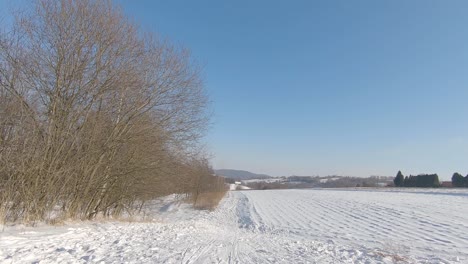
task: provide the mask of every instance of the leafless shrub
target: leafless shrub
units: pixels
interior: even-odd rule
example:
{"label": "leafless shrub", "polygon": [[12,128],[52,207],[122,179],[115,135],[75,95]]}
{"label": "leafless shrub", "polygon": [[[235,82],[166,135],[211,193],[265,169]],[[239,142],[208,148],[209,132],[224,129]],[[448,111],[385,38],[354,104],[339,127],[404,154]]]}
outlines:
{"label": "leafless shrub", "polygon": [[192,62],[188,51],[139,31],[110,1],[85,0],[36,0],[31,10],[18,14],[14,26],[0,33],[0,216],[3,220],[32,222],[47,219],[48,212],[59,209],[62,218],[92,219],[98,215],[115,216],[143,205],[146,200],[176,192],[198,196],[202,176],[194,176],[193,160],[201,159],[188,154],[194,153],[207,124],[206,105],[207,101],[197,67]]}

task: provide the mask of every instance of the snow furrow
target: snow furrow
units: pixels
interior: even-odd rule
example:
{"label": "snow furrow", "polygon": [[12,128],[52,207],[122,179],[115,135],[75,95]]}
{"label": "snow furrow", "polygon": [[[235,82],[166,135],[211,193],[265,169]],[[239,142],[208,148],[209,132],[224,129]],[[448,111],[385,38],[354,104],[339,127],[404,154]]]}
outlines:
{"label": "snow furrow", "polygon": [[[376,250],[390,254],[397,254],[409,259],[416,259],[420,261],[438,261],[449,262],[455,260],[463,260],[468,261],[468,243],[467,236],[468,230],[465,225],[458,225],[452,220],[454,215],[460,217],[460,212],[454,212],[450,204],[468,204],[468,196],[438,193],[402,192],[369,192],[342,190],[283,190],[266,192],[243,192],[249,199],[255,201],[257,207],[261,208],[261,217],[271,229],[288,230],[292,233],[304,237],[321,241],[332,241],[344,245],[348,245],[365,251]],[[466,223],[468,219],[467,215],[462,218]]]}
{"label": "snow furrow", "polygon": [[393,192],[336,190],[283,190],[279,191],[252,191],[230,192],[215,211],[195,211],[185,206],[178,207],[170,206],[162,210],[153,210],[154,220],[147,222],[125,223],[119,222],[103,223],[75,223],[59,227],[19,228],[7,229],[0,233],[0,263],[86,263],[90,262],[121,263],[336,263],[391,263],[399,261],[406,263],[468,263],[468,215],[455,210],[463,208],[460,204],[468,205],[468,196],[458,191],[457,195],[415,191]]}

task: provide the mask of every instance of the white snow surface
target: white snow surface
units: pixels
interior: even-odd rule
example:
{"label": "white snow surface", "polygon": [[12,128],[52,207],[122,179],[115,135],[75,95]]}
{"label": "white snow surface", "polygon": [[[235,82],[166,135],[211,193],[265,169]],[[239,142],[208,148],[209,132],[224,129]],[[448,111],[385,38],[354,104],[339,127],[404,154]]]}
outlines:
{"label": "white snow surface", "polygon": [[321,184],[322,183],[325,183],[330,181],[334,181],[339,179],[341,178],[336,177],[334,178],[324,178],[319,180]]}
{"label": "white snow surface", "polygon": [[285,180],[281,178],[269,178],[267,179],[257,179],[243,180],[241,181],[245,184],[252,183],[263,182],[270,183],[281,182]]}
{"label": "white snow surface", "polygon": [[48,226],[32,227],[5,227],[0,233],[0,263],[86,263],[90,262],[117,263],[395,263],[468,263],[468,190],[442,189],[319,189],[297,190],[245,191],[231,191],[215,211],[197,211],[169,200],[155,201],[147,222],[76,222],[57,227]]}

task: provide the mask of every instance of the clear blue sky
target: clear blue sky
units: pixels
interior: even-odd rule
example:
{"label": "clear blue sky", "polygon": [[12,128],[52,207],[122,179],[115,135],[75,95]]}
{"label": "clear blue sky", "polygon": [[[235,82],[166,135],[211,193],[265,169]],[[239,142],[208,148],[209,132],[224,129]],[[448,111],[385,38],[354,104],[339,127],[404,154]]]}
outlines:
{"label": "clear blue sky", "polygon": [[404,174],[437,173],[444,179],[449,179],[454,171],[468,174],[468,1],[423,0],[403,1],[273,1],[269,0],[259,1],[238,0],[234,1],[142,1],[118,0],[128,14],[146,30],[156,32],[191,49],[194,57],[204,67],[204,79],[212,101],[213,125],[206,138],[215,168],[235,168],[276,175],[395,175],[400,168]]}

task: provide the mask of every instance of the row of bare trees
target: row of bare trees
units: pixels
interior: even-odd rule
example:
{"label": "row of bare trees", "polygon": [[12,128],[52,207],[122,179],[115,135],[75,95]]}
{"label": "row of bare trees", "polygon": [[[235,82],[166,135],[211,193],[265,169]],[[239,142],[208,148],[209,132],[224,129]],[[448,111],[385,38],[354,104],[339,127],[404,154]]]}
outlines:
{"label": "row of bare trees", "polygon": [[[0,29],[0,128],[0,216],[4,220],[34,221],[48,219],[51,212],[65,218],[91,219],[99,215],[117,215],[155,197],[175,192],[196,195],[199,191],[201,175],[211,175],[209,164],[200,156],[199,141],[207,125],[206,98],[198,69],[191,60],[188,51],[142,32],[124,16],[121,10],[109,1],[87,0],[36,0],[32,8],[15,14],[15,22],[12,27]],[[209,180],[218,181],[213,176]]]}

